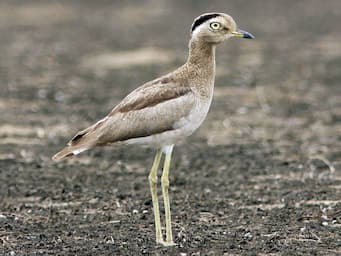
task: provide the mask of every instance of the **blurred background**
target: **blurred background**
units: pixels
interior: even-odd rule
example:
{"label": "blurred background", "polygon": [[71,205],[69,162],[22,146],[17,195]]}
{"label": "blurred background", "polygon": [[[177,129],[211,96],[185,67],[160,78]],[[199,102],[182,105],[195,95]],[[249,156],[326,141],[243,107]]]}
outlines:
{"label": "blurred background", "polygon": [[8,125],[8,131],[3,127],[1,135],[10,141],[17,140],[20,134],[37,133],[40,138],[33,136],[23,136],[27,143],[39,143],[54,142],[61,137],[69,137],[79,127],[86,126],[104,115],[129,92],[144,82],[167,72],[182,64],[187,58],[190,25],[195,17],[204,12],[218,11],[228,13],[234,17],[239,27],[255,34],[258,40],[249,41],[232,39],[217,49],[217,61],[216,98],[208,121],[198,135],[213,143],[228,143],[239,138],[243,141],[245,132],[250,139],[266,139],[280,133],[299,133],[291,134],[301,141],[302,127],[307,127],[306,136],[318,136],[322,140],[336,140],[328,131],[332,123],[338,119],[340,110],[338,89],[340,77],[340,33],[338,22],[341,12],[337,1],[288,1],[284,5],[273,1],[221,1],[138,1],[95,1],[2,1],[0,6],[1,52],[1,122]]}
{"label": "blurred background", "polygon": [[[174,185],[173,198],[177,243],[190,252],[225,252],[242,253],[249,251],[266,253],[293,252],[339,253],[340,240],[341,152],[340,148],[341,130],[341,43],[341,1],[303,0],[273,1],[269,0],[189,1],[146,0],[140,1],[31,1],[1,0],[0,8],[0,220],[7,224],[0,228],[0,252],[35,252],[37,247],[44,253],[61,250],[83,252],[82,256],[96,245],[94,251],[104,253],[114,252],[125,255],[162,250],[153,248],[153,225],[146,177],[153,153],[152,149],[129,147],[117,149],[97,149],[67,162],[52,164],[50,157],[66,143],[76,132],[103,117],[129,92],[143,83],[170,71],[186,62],[190,27],[194,18],[205,12],[224,12],[230,14],[241,28],[255,35],[257,40],[232,39],[217,48],[217,73],[214,99],[209,115],[201,128],[180,147],[176,148],[172,177]],[[119,224],[109,222],[119,219]],[[132,214],[136,207],[138,214]]]}

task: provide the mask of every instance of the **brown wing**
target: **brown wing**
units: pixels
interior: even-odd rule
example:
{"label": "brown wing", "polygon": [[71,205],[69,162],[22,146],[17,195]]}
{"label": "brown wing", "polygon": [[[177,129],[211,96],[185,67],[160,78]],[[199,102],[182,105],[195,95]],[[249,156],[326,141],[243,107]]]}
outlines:
{"label": "brown wing", "polygon": [[195,99],[191,88],[187,86],[182,86],[179,82],[167,79],[167,82],[163,79],[148,83],[132,92],[119,104],[113,109],[106,119],[98,129],[98,144],[100,145],[119,141],[123,141],[134,138],[150,136],[150,135],[157,134],[174,129],[174,124],[182,118],[187,116],[195,103]]}
{"label": "brown wing", "polygon": [[133,91],[128,95],[113,109],[109,115],[110,116],[118,112],[122,113],[132,111],[139,110],[150,107],[169,100],[177,98],[191,92],[191,87],[184,85],[182,80],[176,81],[173,79],[168,77],[164,77],[147,83]]}
{"label": "brown wing", "polygon": [[193,92],[186,81],[169,76],[165,76],[145,84],[132,92],[121,101],[106,117],[89,127],[77,133],[68,144],[68,146],[56,154],[52,159],[57,160],[65,158],[89,149],[97,145],[103,145],[128,140],[134,138],[144,137],[175,129],[174,125],[180,120],[188,116],[196,102]]}
{"label": "brown wing", "polygon": [[108,116],[86,129],[77,133],[69,143],[70,146],[81,145],[103,145],[120,141],[124,141],[129,139],[148,136],[160,133],[174,129],[174,124],[182,118],[187,116],[193,107],[194,101],[193,93],[190,87],[181,85],[180,82],[167,78],[162,78],[148,83],[136,89],[127,96],[110,112]]}

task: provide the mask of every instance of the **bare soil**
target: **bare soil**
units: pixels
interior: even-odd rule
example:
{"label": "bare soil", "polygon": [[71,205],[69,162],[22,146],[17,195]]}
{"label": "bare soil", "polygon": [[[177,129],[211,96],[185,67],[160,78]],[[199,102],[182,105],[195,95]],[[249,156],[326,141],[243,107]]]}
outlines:
{"label": "bare soil", "polygon": [[[337,0],[263,1],[24,1],[2,0],[0,7],[0,255],[323,255],[341,255],[341,71],[341,35],[340,30],[341,2]],[[171,169],[171,205],[176,247],[164,248],[155,244],[153,215],[147,177],[155,151],[149,148],[125,147],[96,149],[65,162],[53,163],[50,157],[62,147],[74,133],[101,118],[130,91],[144,82],[172,70],[186,60],[190,26],[194,17],[209,10],[230,13],[242,28],[256,35],[256,41],[232,39],[217,48],[217,75],[214,102],[206,121],[199,131],[175,148]]]}

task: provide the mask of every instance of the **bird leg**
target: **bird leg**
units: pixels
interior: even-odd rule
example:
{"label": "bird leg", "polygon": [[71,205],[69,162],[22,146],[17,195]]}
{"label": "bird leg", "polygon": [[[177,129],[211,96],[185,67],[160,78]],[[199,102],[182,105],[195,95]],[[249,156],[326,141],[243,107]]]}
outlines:
{"label": "bird leg", "polygon": [[161,159],[162,153],[163,152],[159,149],[156,154],[155,157],[149,176],[149,180],[153,206],[155,222],[156,236],[156,242],[159,243],[163,244],[164,243],[162,235],[160,217],[159,205],[158,201],[157,190],[157,172],[159,164]]}
{"label": "bird leg", "polygon": [[165,154],[164,166],[162,176],[161,178],[162,190],[164,201],[165,214],[166,226],[166,240],[163,244],[163,245],[168,246],[176,245],[173,241],[171,223],[171,218],[170,205],[168,192],[169,186],[169,171],[171,159],[172,149],[173,151],[173,145],[165,147],[164,146],[163,150]]}

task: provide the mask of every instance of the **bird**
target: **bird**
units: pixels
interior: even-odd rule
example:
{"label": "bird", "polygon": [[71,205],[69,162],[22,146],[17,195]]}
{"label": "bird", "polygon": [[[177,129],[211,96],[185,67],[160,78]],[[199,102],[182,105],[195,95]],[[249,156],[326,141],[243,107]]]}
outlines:
{"label": "bird", "polygon": [[[80,153],[98,146],[113,145],[122,145],[134,144],[151,146],[157,151],[148,177],[152,201],[154,216],[156,243],[165,246],[175,246],[172,233],[170,204],[168,191],[169,187],[169,172],[173,147],[178,143],[198,129],[206,117],[212,101],[214,88],[215,74],[215,53],[217,45],[233,37],[251,39],[255,38],[251,33],[238,29],[235,21],[229,14],[214,12],[203,14],[194,19],[190,30],[189,51],[187,61],[174,71],[146,83],[131,92],[117,105],[113,108],[109,114],[84,130],[79,131],[68,143],[66,147],[53,156],[53,160],[58,161]],[[159,164],[164,153],[164,160],[161,178],[161,184],[165,215],[165,237],[162,231],[157,189]]]}

